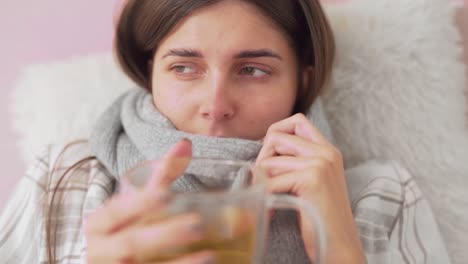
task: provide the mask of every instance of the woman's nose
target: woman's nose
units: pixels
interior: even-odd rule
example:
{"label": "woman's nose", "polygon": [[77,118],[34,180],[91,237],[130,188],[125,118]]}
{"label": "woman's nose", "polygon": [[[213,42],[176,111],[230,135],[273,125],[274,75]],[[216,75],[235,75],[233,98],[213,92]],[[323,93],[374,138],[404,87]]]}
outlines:
{"label": "woman's nose", "polygon": [[200,112],[203,118],[212,121],[222,121],[231,119],[235,114],[235,102],[232,97],[232,93],[227,86],[220,82],[214,82],[212,86],[208,91],[208,92],[203,100],[203,103],[200,108]]}

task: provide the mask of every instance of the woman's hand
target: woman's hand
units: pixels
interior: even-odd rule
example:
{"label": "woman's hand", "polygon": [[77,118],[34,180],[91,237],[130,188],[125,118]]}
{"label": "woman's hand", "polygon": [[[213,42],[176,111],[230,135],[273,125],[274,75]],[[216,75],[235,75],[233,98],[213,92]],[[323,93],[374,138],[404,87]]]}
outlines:
{"label": "woman's hand", "polygon": [[[304,115],[298,114],[274,124],[270,127],[264,140],[264,144],[257,160],[257,165],[265,169],[269,176],[268,190],[273,193],[288,193],[299,197],[309,202],[318,210],[326,227],[327,250],[324,255],[326,264],[345,263],[366,263],[359,237],[350,206],[344,173],[343,159],[340,152],[330,143],[326,140]],[[315,259],[313,232],[305,213],[301,213],[301,231],[308,254],[311,260]]]}
{"label": "woman's hand", "polygon": [[[167,191],[171,182],[183,173],[187,164],[175,163],[175,157],[191,157],[191,142],[183,140],[174,146],[163,159],[161,165],[153,175],[148,186],[143,190],[119,194],[112,198],[102,207],[88,217],[85,223],[85,234],[87,241],[87,257],[88,263],[123,263],[127,264],[140,263],[158,263],[153,261],[159,258],[169,250],[199,241],[204,237],[200,216],[190,214],[177,216],[160,221],[147,221],[149,216],[154,215],[155,212],[162,211],[167,204]],[[201,252],[185,256],[169,262],[159,262],[169,264],[202,263],[212,263],[214,256],[211,252]],[[179,165],[174,168],[174,164]]]}

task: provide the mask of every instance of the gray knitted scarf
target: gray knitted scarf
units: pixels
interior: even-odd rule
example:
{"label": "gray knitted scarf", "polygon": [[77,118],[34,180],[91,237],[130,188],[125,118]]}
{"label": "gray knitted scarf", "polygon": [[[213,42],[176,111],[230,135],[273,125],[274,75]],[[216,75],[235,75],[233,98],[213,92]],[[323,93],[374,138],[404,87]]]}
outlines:
{"label": "gray knitted scarf", "polygon": [[[262,146],[259,142],[241,139],[212,137],[192,134],[177,130],[170,121],[155,108],[152,99],[152,95],[142,89],[135,89],[123,95],[111,105],[99,119],[90,138],[90,143],[92,150],[98,159],[115,178],[118,184],[121,177],[125,172],[139,163],[146,160],[157,159],[163,156],[170,147],[184,138],[191,139],[193,146],[193,155],[197,157],[218,158],[240,160],[254,160]],[[296,213],[291,212],[276,213],[270,227],[265,263],[310,263],[304,248],[297,222]],[[191,170],[174,182],[172,188],[181,191],[191,191],[202,188],[201,184],[210,184],[197,179],[197,167]],[[323,122],[321,130],[330,131]],[[319,107],[315,112],[321,115]]]}

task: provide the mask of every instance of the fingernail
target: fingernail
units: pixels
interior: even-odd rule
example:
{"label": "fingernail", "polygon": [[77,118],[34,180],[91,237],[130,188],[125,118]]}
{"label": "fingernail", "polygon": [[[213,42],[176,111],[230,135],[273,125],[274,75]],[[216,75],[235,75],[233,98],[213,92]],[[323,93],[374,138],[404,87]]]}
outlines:
{"label": "fingernail", "polygon": [[[177,157],[191,157],[192,153],[192,143],[189,139],[185,138],[184,138],[176,144],[177,146],[178,147],[174,150],[173,155]],[[186,143],[184,144],[181,143]]]}
{"label": "fingernail", "polygon": [[186,141],[184,142],[192,143],[190,139],[186,138],[184,138],[180,141]]}

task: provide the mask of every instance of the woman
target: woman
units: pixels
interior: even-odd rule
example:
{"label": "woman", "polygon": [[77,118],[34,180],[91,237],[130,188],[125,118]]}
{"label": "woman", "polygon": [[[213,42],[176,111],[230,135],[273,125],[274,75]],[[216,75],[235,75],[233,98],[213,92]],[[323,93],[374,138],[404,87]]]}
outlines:
{"label": "woman", "polygon": [[[57,159],[48,151],[21,182],[2,219],[0,238],[0,254],[7,263],[150,263],[163,252],[173,247],[196,242],[204,236],[199,219],[193,215],[184,215],[155,223],[141,224],[141,219],[164,206],[165,198],[162,193],[184,178],[175,179],[179,172],[164,168],[155,175],[149,188],[134,194],[115,194],[121,175],[143,160],[162,157],[166,165],[176,156],[196,155],[252,160],[269,172],[269,192],[293,194],[315,205],[326,223],[327,244],[326,263],[450,263],[429,207],[406,170],[392,163],[372,162],[346,172],[340,153],[304,115],[323,89],[330,75],[334,54],[334,44],[331,29],[317,0],[275,1],[251,0],[159,0],[134,0],[127,3],[118,22],[116,38],[116,55],[123,69],[142,89],[133,91],[119,98],[101,117],[88,143],[66,148]],[[276,214],[272,221],[266,263],[308,263],[314,260],[315,254],[305,219],[297,219],[292,214]],[[166,263],[216,263],[216,256],[208,251],[194,253]],[[83,154],[90,156],[75,162]]]}

